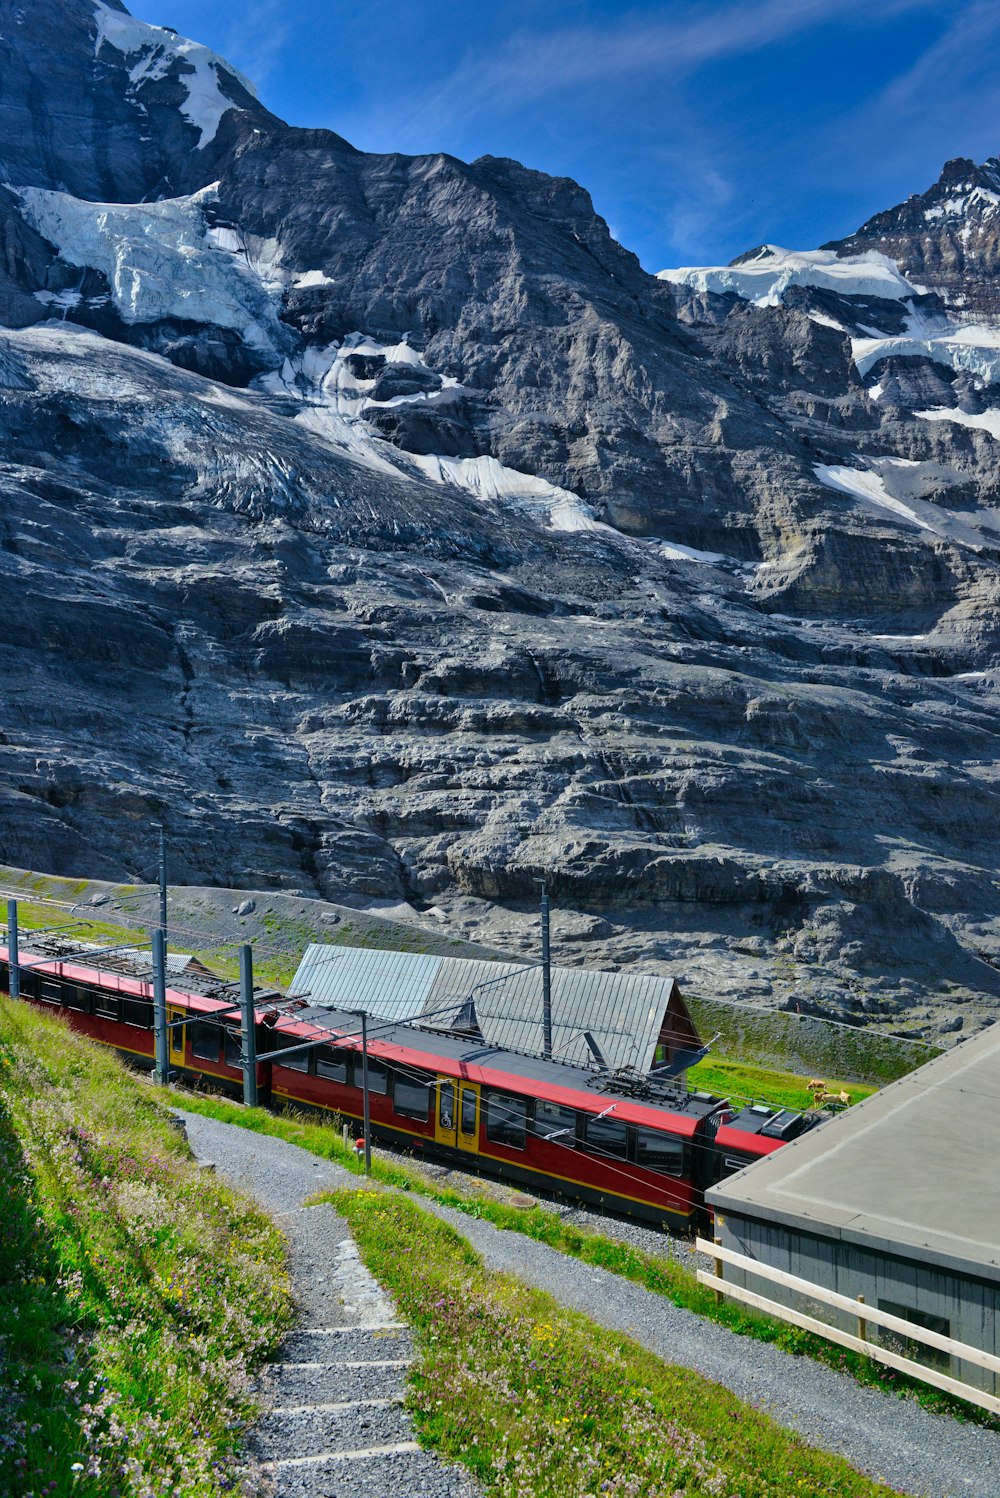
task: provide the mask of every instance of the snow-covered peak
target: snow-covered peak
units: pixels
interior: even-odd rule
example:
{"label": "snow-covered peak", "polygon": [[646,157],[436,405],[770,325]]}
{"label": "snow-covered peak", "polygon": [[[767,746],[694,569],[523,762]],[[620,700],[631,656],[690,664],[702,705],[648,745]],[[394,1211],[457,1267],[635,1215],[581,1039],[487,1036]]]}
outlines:
{"label": "snow-covered peak", "polygon": [[684,267],[660,271],[658,278],[699,292],[734,293],[757,306],[778,306],[790,286],[806,286],[850,296],[904,300],[923,294],[924,288],[911,283],[902,275],[894,261],[882,254],[874,252],[857,256],[841,257],[829,250],[792,251],[773,245],[766,245],[728,266]]}
{"label": "snow-covered peak", "polygon": [[230,109],[238,107],[223,91],[223,83],[228,75],[256,98],[254,86],[237,69],[206,47],[182,37],[170,30],[141,22],[125,12],[112,9],[100,0],[93,0],[96,26],[95,56],[99,58],[106,45],[129,59],[130,94],[133,98],[144,83],[163,78],[179,62],[179,80],[187,91],[187,100],[181,111],[185,119],[200,131],[198,149],[203,148],[214,139],[224,114]]}
{"label": "snow-covered peak", "polygon": [[925,208],[923,216],[927,223],[946,220],[978,220],[983,222],[995,216],[1000,208],[1000,192],[971,182],[958,185],[951,195]]}

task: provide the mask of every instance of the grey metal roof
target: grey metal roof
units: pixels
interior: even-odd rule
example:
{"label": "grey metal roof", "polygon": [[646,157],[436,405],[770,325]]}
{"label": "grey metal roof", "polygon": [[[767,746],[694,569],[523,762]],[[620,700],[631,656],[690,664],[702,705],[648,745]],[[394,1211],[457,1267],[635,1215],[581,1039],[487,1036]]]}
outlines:
{"label": "grey metal roof", "polygon": [[721,1213],[776,1222],[808,1232],[1000,1279],[1000,1196],[995,1187],[1000,1138],[1000,1029],[998,1025],[963,1043],[714,1188],[707,1197]]}
{"label": "grey metal roof", "polygon": [[[472,1002],[482,1036],[491,1045],[538,1055],[543,1052],[541,968],[522,965],[325,945],[309,945],[297,972],[290,992],[309,995],[311,1003],[331,1009],[362,1009],[384,1020],[430,1022],[444,1026],[453,1024]],[[553,966],[551,973],[553,1057],[593,1065],[593,1057],[582,1032],[592,1032],[610,1066],[649,1071],[673,986],[670,979]]]}

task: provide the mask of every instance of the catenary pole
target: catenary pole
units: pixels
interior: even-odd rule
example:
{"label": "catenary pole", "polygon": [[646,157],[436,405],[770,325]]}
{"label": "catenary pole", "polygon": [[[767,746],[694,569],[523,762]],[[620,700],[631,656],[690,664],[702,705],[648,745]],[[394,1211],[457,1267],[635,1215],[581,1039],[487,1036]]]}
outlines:
{"label": "catenary pole", "polygon": [[249,944],[242,944],[239,952],[241,1006],[242,1016],[242,1062],[244,1103],[248,1106],[258,1106],[256,1041],[253,984],[252,950]]}
{"label": "catenary pole", "polygon": [[543,1053],[546,1058],[550,1058],[552,1054],[551,968],[550,951],[550,911],[549,898],[546,884],[542,881],[541,890],[541,931],[542,953],[543,1009]]}
{"label": "catenary pole", "polygon": [[8,991],[12,999],[18,999],[20,994],[19,947],[17,900],[12,899],[7,901],[8,961],[9,972]]}
{"label": "catenary pole", "polygon": [[165,953],[167,942],[167,882],[166,841],[165,828],[161,825],[159,831],[159,865],[158,872],[159,894],[159,923],[163,936]]}
{"label": "catenary pole", "polygon": [[160,1085],[167,1086],[169,1067],[166,998],[166,957],[164,931],[157,927],[152,933],[154,1037],[155,1058],[154,1079]]}
{"label": "catenary pole", "polygon": [[371,1175],[370,1112],[369,1076],[368,1067],[367,1021],[368,1017],[366,1011],[359,1011],[362,1027],[362,1068],[363,1090],[363,1118],[365,1173]]}

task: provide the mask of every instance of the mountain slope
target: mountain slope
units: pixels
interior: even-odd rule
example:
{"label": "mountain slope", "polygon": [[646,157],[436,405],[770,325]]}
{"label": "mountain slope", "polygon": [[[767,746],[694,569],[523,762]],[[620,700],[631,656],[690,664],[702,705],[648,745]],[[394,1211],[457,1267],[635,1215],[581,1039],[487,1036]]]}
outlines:
{"label": "mountain slope", "polygon": [[734,266],[651,277],[610,236],[583,189],[504,160],[364,155],[333,134],[283,125],[221,59],[96,0],[43,0],[6,32],[0,64],[5,252],[0,283],[0,412],[6,721],[0,746],[0,861],[121,879],[149,863],[150,820],[167,823],[175,878],[435,906],[457,931],[511,944],[529,940],[537,879],[545,875],[564,909],[559,938],[565,954],[658,964],[712,991],[927,1027],[980,1022],[997,1000],[1000,896],[995,876],[997,523],[989,325],[963,338],[952,301],[867,245],[794,257],[764,247]]}

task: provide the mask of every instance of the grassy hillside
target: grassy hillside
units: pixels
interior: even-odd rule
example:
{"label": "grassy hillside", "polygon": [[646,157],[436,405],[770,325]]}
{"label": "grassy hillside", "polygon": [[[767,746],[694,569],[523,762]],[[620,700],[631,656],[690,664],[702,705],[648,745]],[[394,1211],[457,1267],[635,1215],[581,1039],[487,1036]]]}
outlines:
{"label": "grassy hillside", "polygon": [[292,1314],[282,1238],[263,1213],[198,1167],[153,1088],[124,1069],[113,1055],[75,1035],[61,1020],[0,998],[0,1498],[60,1498],[67,1493],[107,1498],[215,1498],[244,1482],[237,1451],[242,1426],[255,1412],[250,1375],[278,1341]]}

